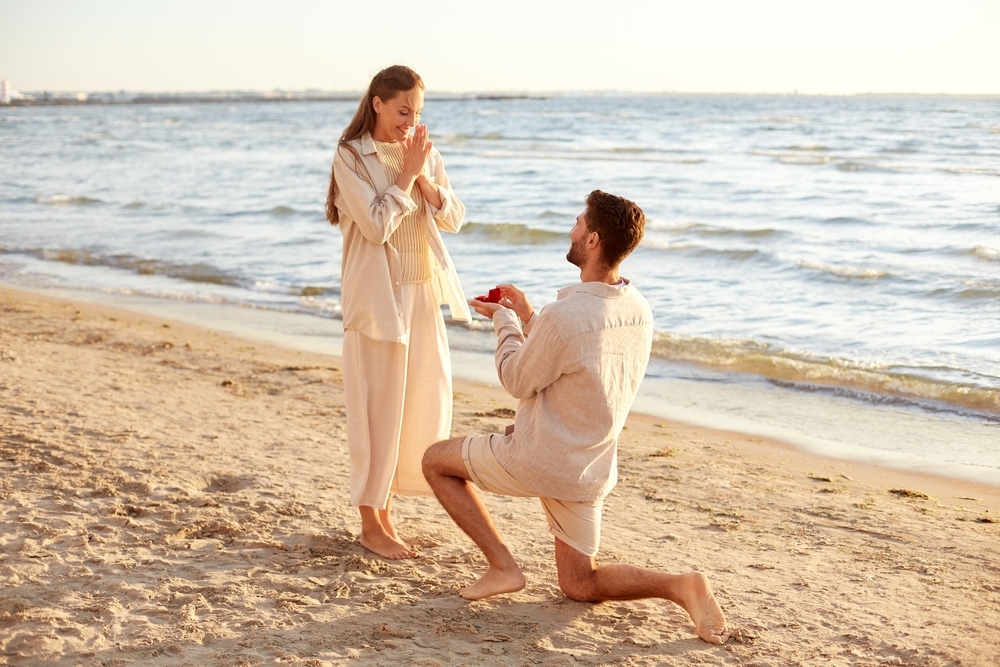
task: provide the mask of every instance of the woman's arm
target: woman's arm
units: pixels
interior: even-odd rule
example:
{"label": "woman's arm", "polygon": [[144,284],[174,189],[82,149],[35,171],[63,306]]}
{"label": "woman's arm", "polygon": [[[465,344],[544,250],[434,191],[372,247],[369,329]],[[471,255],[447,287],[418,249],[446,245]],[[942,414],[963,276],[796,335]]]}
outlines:
{"label": "woman's arm", "polygon": [[446,232],[456,233],[461,229],[465,215],[465,206],[453,192],[440,154],[436,149],[432,149],[428,159],[427,169],[423,172],[417,181],[426,202],[430,205],[433,217],[438,228]]}
{"label": "woman's arm", "polygon": [[338,146],[334,159],[333,169],[338,189],[335,205],[353,221],[366,239],[375,244],[385,244],[406,214],[416,209],[416,205],[407,193],[397,185],[391,185],[381,197],[364,172],[366,168],[360,155],[355,155],[345,146]]}

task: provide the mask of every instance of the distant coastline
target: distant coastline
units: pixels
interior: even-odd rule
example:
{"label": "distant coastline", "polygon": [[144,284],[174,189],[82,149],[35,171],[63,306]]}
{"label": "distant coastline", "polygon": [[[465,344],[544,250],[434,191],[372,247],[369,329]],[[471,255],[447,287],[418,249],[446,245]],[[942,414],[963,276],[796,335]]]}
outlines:
{"label": "distant coastline", "polygon": [[[285,92],[281,91],[263,92],[229,91],[198,93],[131,93],[123,91],[117,93],[109,92],[90,93],[42,92],[21,93],[6,103],[0,102],[0,106],[18,107],[37,106],[117,105],[138,104],[196,104],[229,103],[292,102],[355,102],[360,98],[361,92],[327,92],[315,91]],[[432,96],[436,99],[463,100],[509,100],[547,97],[543,95],[513,94],[437,94]]]}
{"label": "distant coastline", "polygon": [[[66,106],[95,105],[251,103],[272,102],[354,102],[360,98],[361,92],[307,91],[231,91],[178,93],[118,92],[18,92],[7,102],[0,101],[0,107]],[[792,97],[847,97],[1000,99],[1000,94],[892,93],[860,93],[848,95],[833,95],[798,93],[734,93],[730,92],[708,93],[669,91],[659,92],[600,91],[565,91],[541,93],[435,93],[427,95],[431,99],[459,101],[545,99],[552,97],[617,96],[651,97],[660,96],[693,97]]]}

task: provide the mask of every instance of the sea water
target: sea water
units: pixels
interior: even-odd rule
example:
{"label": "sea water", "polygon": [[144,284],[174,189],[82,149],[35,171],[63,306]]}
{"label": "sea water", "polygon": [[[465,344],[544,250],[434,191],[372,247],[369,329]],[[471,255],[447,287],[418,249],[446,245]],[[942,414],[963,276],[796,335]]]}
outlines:
{"label": "sea water", "polygon": [[[1000,102],[997,98],[593,95],[508,99],[428,96],[423,116],[468,216],[462,232],[445,238],[469,297],[504,281],[518,284],[538,307],[552,301],[558,288],[578,280],[578,271],[565,261],[569,231],[590,190],[600,189],[634,199],[647,212],[647,236],[621,269],[652,303],[656,325],[653,359],[636,409],[692,422],[778,437],[819,452],[1000,483]],[[0,108],[0,281],[71,291],[78,299],[112,295],[142,308],[190,306],[203,322],[227,304],[272,314],[255,321],[261,330],[303,332],[316,348],[337,352],[341,235],[323,216],[333,146],[357,105],[347,101]],[[482,321],[448,331],[463,374],[493,381],[490,326]]]}

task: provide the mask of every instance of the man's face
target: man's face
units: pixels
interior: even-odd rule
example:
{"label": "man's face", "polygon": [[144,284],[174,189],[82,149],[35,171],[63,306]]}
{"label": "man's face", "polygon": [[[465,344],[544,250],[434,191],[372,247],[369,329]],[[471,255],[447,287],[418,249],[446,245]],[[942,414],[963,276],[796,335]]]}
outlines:
{"label": "man's face", "polygon": [[587,256],[585,244],[588,236],[591,233],[587,226],[586,210],[577,216],[575,224],[570,233],[571,245],[566,257],[566,260],[578,267],[582,268],[586,262]]}

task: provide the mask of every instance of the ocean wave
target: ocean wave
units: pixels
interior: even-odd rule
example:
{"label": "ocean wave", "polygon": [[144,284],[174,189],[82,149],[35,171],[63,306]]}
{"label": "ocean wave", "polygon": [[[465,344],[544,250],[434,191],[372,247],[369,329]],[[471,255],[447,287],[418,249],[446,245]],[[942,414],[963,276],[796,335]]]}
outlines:
{"label": "ocean wave", "polygon": [[995,286],[979,283],[980,284],[969,285],[964,289],[957,292],[957,297],[964,300],[971,299],[984,299],[993,300],[1000,297],[1000,286]]}
{"label": "ocean wave", "polygon": [[518,151],[510,150],[493,150],[478,152],[477,157],[488,159],[508,159],[559,160],[585,162],[592,161],[646,163],[673,164],[680,164],[691,165],[704,163],[706,160],[702,158],[686,158],[666,157],[654,154],[643,154],[615,152],[611,150],[601,150],[589,149],[578,151],[567,151],[561,152],[549,150],[538,150],[527,149]]}
{"label": "ocean wave", "polygon": [[788,150],[795,151],[827,151],[831,149],[824,145],[793,145],[788,147]]}
{"label": "ocean wave", "polygon": [[961,286],[942,288],[938,288],[927,292],[927,296],[933,298],[967,300],[974,300],[979,299],[994,300],[1000,297],[1000,283],[991,283],[979,281],[967,281],[962,281]]}
{"label": "ocean wave", "polygon": [[773,150],[753,149],[747,152],[751,155],[769,157],[783,164],[814,166],[827,164],[833,161],[835,157],[828,155],[820,155],[816,153],[829,150],[825,147],[813,149],[797,147],[793,146],[785,150]]}
{"label": "ocean wave", "polygon": [[269,212],[272,215],[281,217],[291,215],[297,213],[296,209],[286,206],[280,205],[272,208]]}
{"label": "ocean wave", "polygon": [[941,168],[938,170],[948,173],[963,175],[969,174],[974,175],[1000,176],[1000,169],[982,168],[950,167],[945,168]]}
{"label": "ocean wave", "polygon": [[[851,172],[872,170],[894,172],[914,169],[918,167],[884,163],[887,157],[882,158],[875,156],[856,156],[851,158],[823,153],[828,148],[824,147],[813,149],[806,147],[797,149],[793,147],[786,150],[773,150],[753,149],[747,152],[752,155],[768,157],[782,164],[804,166],[817,166],[832,165],[841,171]],[[967,170],[971,172],[991,172],[995,170]]]}
{"label": "ocean wave", "polygon": [[808,119],[803,117],[791,115],[792,116],[782,116],[760,117],[755,119],[755,122],[778,123],[807,123],[812,122]]}
{"label": "ocean wave", "polygon": [[774,159],[783,164],[814,166],[823,165],[832,162],[835,158],[826,155],[798,154],[789,154],[785,155],[779,155]]}
{"label": "ocean wave", "polygon": [[446,137],[442,143],[446,144],[459,143],[463,143],[472,140],[501,141],[507,138],[501,134],[496,132],[489,132],[491,133],[480,134],[458,133]]}
{"label": "ocean wave", "polygon": [[717,226],[696,222],[662,222],[658,220],[647,220],[646,227],[648,231],[676,234],[684,232],[706,237],[741,238],[757,239],[785,235],[784,231],[767,227],[755,229],[742,229],[730,227]]}
{"label": "ocean wave", "polygon": [[42,205],[53,206],[82,206],[101,203],[99,199],[83,196],[76,196],[60,194],[45,196],[37,196],[33,198],[35,202]]}
{"label": "ocean wave", "polygon": [[474,318],[473,320],[467,322],[465,321],[451,320],[447,323],[473,331],[489,332],[490,333],[494,332],[495,328],[492,320]]}
{"label": "ocean wave", "polygon": [[820,221],[824,224],[861,224],[867,226],[873,224],[869,221],[853,217],[845,216],[837,216],[839,217],[829,218]]}
{"label": "ocean wave", "polygon": [[890,273],[871,268],[867,268],[848,266],[839,266],[825,265],[811,262],[804,260],[799,260],[795,263],[801,267],[842,278],[853,279],[876,280],[891,275]]}
{"label": "ocean wave", "polygon": [[480,237],[487,240],[505,243],[513,245],[536,245],[565,240],[568,234],[532,228],[526,225],[517,223],[481,223],[469,222],[462,227],[461,234]]}
{"label": "ocean wave", "polygon": [[692,221],[676,222],[666,222],[656,219],[647,218],[646,225],[647,232],[651,230],[668,232],[673,233],[681,232],[701,227],[708,226],[701,223]]}
{"label": "ocean wave", "polygon": [[989,386],[1000,378],[986,378],[980,383],[963,383],[936,379],[933,374],[941,375],[941,369],[905,369],[838,358],[820,357],[786,351],[758,341],[731,339],[716,339],[657,332],[654,338],[652,355],[663,359],[687,362],[734,372],[756,374],[775,381],[795,383],[800,389],[813,385],[859,390],[875,397],[899,397],[918,402],[935,401],[994,416],[1000,416],[1000,386]]}
{"label": "ocean wave", "polygon": [[836,168],[842,171],[846,171],[850,172],[867,170],[872,168],[872,165],[863,162],[851,161],[844,161],[836,163]]}
{"label": "ocean wave", "polygon": [[1000,250],[980,245],[976,245],[971,252],[975,256],[988,261],[995,262],[1000,261]]}
{"label": "ocean wave", "polygon": [[724,227],[718,227],[700,224],[696,224],[688,228],[693,232],[699,235],[707,237],[746,238],[765,238],[784,234],[784,232],[770,228],[754,229],[739,229]]}
{"label": "ocean wave", "polygon": [[127,204],[122,207],[128,209],[137,209],[145,207],[145,203],[141,201],[134,201]]}
{"label": "ocean wave", "polygon": [[669,251],[682,250],[688,249],[694,247],[693,243],[682,241],[666,241],[650,238],[646,235],[640,243],[640,246],[657,250]]}
{"label": "ocean wave", "polygon": [[753,248],[714,248],[684,241],[668,241],[646,237],[641,241],[640,246],[649,249],[671,252],[678,251],[684,251],[688,254],[701,258],[720,258],[735,261],[747,261],[761,257],[767,254]]}
{"label": "ocean wave", "polygon": [[339,290],[333,288],[317,286],[306,286],[298,289],[299,296],[306,297],[313,297],[339,294]]}
{"label": "ocean wave", "polygon": [[89,266],[100,266],[131,271],[141,275],[162,275],[191,282],[233,286],[237,286],[243,283],[241,279],[206,263],[183,264],[125,254],[105,255],[84,250],[46,249],[31,249],[16,251],[47,261],[55,261],[70,264]]}
{"label": "ocean wave", "polygon": [[180,228],[169,231],[168,236],[172,238],[184,239],[195,238],[218,238],[221,236],[219,233],[202,228]]}

